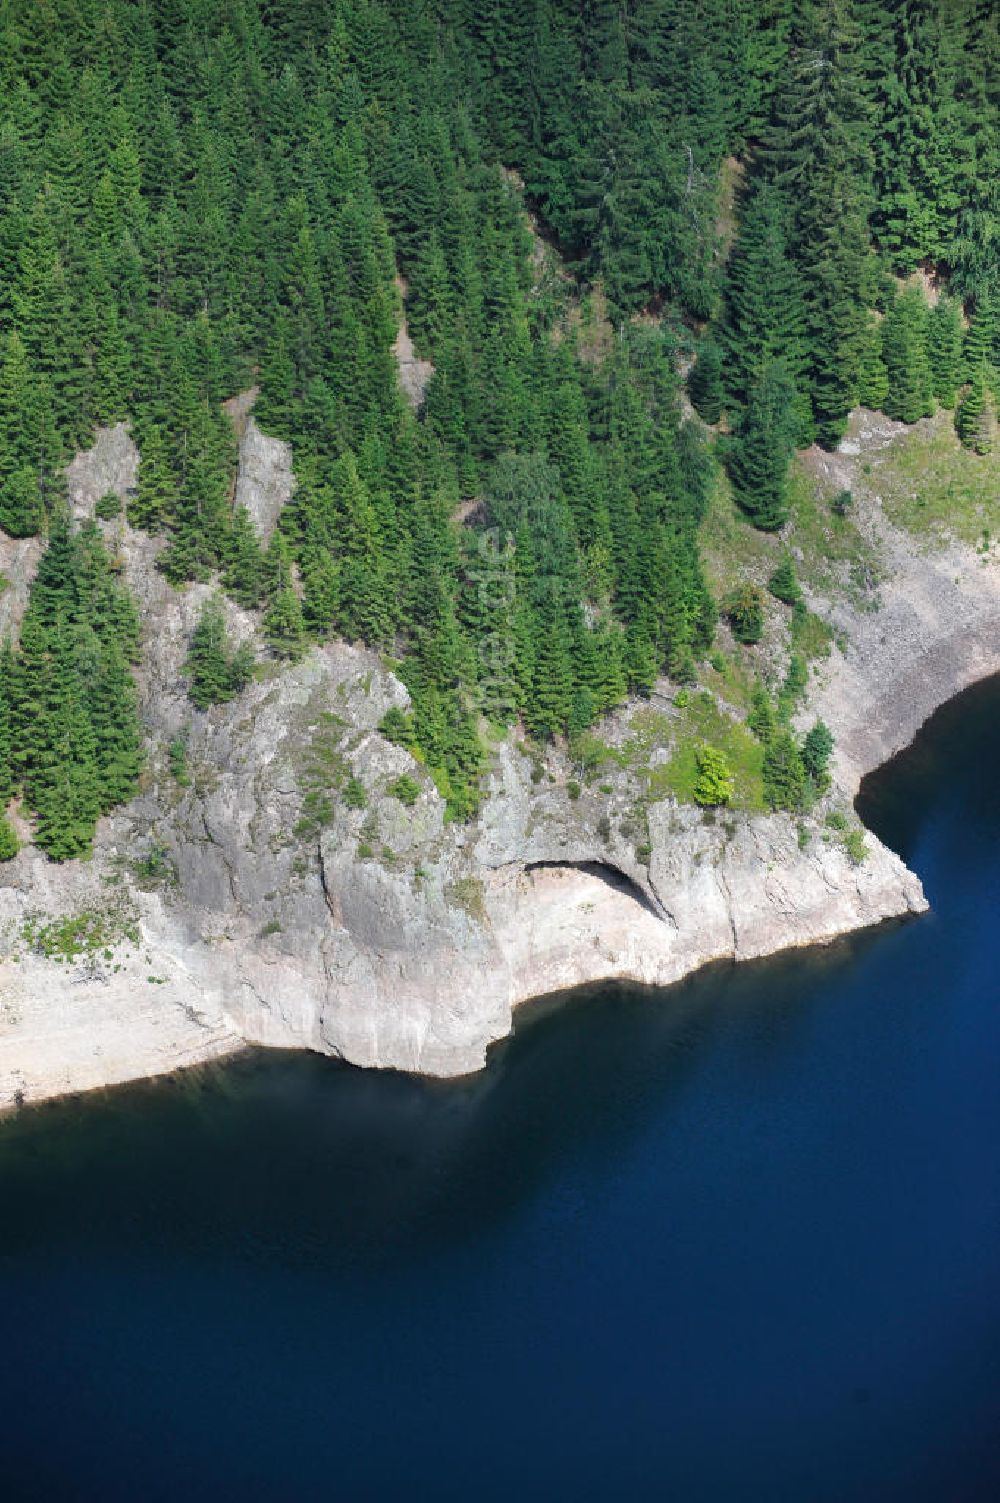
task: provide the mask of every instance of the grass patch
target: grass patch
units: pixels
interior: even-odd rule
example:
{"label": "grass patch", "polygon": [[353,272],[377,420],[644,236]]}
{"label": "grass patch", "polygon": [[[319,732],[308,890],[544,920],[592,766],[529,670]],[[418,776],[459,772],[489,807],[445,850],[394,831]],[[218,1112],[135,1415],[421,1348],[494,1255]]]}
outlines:
{"label": "grass patch", "polygon": [[324,711],[313,726],[297,772],[297,779],[302,795],[301,815],[294,828],[295,836],[307,839],[332,822],[335,810],[336,796],[349,777],[349,766],[340,746],[347,726],[342,717]]}
{"label": "grass patch", "polygon": [[807,660],[829,656],[834,638],[834,631],[828,623],[815,614],[804,609],[796,609],[793,613],[791,623],[791,638],[793,649]]}
{"label": "grass patch", "polygon": [[731,808],[757,812],[763,811],[763,748],[743,724],[735,720],[723,711],[710,693],[704,691],[694,695],[675,723],[672,751],[669,761],[648,770],[648,795],[654,800],[672,796],[685,803],[695,803],[694,791],[699,775],[697,751],[703,743],[723,752],[733,775],[734,787]]}
{"label": "grass patch", "polygon": [[858,606],[868,603],[880,576],[875,551],[858,530],[849,513],[840,514],[832,507],[835,491],[827,492],[819,486],[801,456],[796,456],[790,471],[788,491],[790,515],[787,537],[789,546],[802,552],[802,559],[795,562],[799,580],[816,592],[829,597],[845,596]]}
{"label": "grass patch", "polygon": [[737,585],[750,579],[764,587],[785,554],[792,553],[797,580],[809,589],[828,598],[848,598],[856,604],[868,604],[880,574],[873,548],[861,535],[849,514],[839,515],[831,505],[834,495],[820,487],[801,454],[794,458],[788,480],[789,521],[778,534],[761,533],[742,515],[735,503],[728,478],[721,468],[698,536],[707,576],[716,598],[722,601]]}
{"label": "grass patch", "polygon": [[706,685],[723,700],[744,714],[748,714],[751,707],[754,676],[745,662],[741,653],[725,654],[720,652],[713,654],[712,660],[699,670]]}
{"label": "grass patch", "polygon": [[766,579],[774,568],[784,546],[777,536],[761,533],[748,522],[736,505],[727,475],[720,465],[699,536],[700,547],[709,582],[717,599],[725,598],[745,576]]}
{"label": "grass patch", "polygon": [[124,942],[137,947],[140,939],[137,914],[130,904],[122,902],[107,908],[87,910],[53,919],[42,915],[31,916],[22,923],[19,938],[26,950],[34,955],[61,963],[72,963],[81,958],[102,957],[110,961],[115,948]]}
{"label": "grass patch", "polygon": [[675,721],[664,713],[648,706],[643,706],[634,713],[630,722],[631,735],[619,752],[620,765],[640,768],[646,764],[655,749],[669,745],[673,736]]}
{"label": "grass patch", "polygon": [[484,888],[482,881],[474,877],[463,877],[455,880],[445,888],[446,901],[451,905],[462,909],[476,921],[482,923],[486,923],[486,914]]}
{"label": "grass patch", "polygon": [[951,412],[939,412],[935,418],[898,436],[890,446],[870,457],[867,482],[882,499],[885,513],[897,526],[917,535],[951,535],[971,544],[982,543],[984,531],[993,539],[1000,531],[1000,455],[980,456],[962,447],[954,431]]}

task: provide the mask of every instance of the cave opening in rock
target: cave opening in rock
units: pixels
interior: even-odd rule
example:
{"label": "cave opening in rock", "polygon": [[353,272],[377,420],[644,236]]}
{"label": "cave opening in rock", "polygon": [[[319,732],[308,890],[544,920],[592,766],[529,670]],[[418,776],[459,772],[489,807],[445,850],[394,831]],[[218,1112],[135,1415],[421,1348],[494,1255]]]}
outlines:
{"label": "cave opening in rock", "polygon": [[663,909],[651,894],[644,890],[638,882],[612,863],[598,860],[541,860],[526,863],[524,868],[527,873],[539,870],[568,870],[580,872],[600,880],[615,891],[629,897],[658,919],[663,920],[665,916]]}

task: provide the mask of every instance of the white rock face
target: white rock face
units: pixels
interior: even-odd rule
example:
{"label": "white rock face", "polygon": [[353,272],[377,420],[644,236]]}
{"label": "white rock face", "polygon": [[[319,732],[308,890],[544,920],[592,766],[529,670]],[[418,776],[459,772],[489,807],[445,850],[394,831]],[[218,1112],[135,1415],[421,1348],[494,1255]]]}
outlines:
{"label": "white rock face", "polygon": [[245,507],[262,541],[267,542],[272,534],[283,506],[295,490],[295,480],[290,446],[283,441],[263,434],[252,415],[246,418],[239,446],[239,464],[234,504]]}
{"label": "white rock face", "polygon": [[855,522],[874,544],[886,574],[879,586],[879,609],[865,613],[842,604],[823,607],[823,612],[846,639],[846,651],[831,658],[810,691],[809,716],[824,718],[837,739],[832,769],[840,787],[853,796],[862,777],[910,743],[916,732],[941,703],[980,679],[1000,671],[1000,565],[958,541],[918,541],[892,527],[858,469],[856,458],[890,443],[905,427],[863,409],[852,416],[850,432],[839,453],[821,458],[831,485],[853,490]]}
{"label": "white rock face", "polygon": [[68,498],[72,512],[79,519],[93,516],[96,504],[105,494],[114,493],[123,499],[136,489],[140,456],[130,434],[128,423],[123,423],[97,430],[93,447],[77,454],[66,470]]}
{"label": "white rock face", "polygon": [[[870,835],[868,858],[859,867],[816,833],[804,851],[790,818],[704,813],[666,800],[648,807],[648,828],[637,831],[638,785],[626,767],[570,798],[567,767],[556,755],[539,783],[514,739],[498,749],[481,816],[469,827],[445,823],[442,799],[409,756],[376,730],[388,707],[408,705],[406,689],[372,654],[335,643],[254,684],[233,704],[195,713],[180,675],[188,638],[208,585],[174,591],[154,567],[159,545],[117,520],[102,525],[140,602],[145,648],[139,680],[151,751],[141,794],[100,826],[94,860],[57,868],[29,848],[0,868],[0,1107],[147,1075],[218,1057],[246,1042],[320,1050],[361,1064],[453,1076],[481,1067],[489,1045],[509,1032],[517,1004],[538,995],[613,977],[664,986],[710,960],[746,958],[819,941],[926,906],[919,880]],[[907,739],[932,709],[974,677],[1000,668],[1000,607],[994,575],[967,549],[929,555],[882,531],[894,563],[881,611],[846,619],[851,645],[830,659],[809,712],[823,714],[839,738],[837,775],[845,789]],[[293,484],[288,448],[264,437],[246,421],[237,494],[264,529]],[[109,488],[124,493],[135,481],[135,453],[127,434],[111,430],[71,466],[74,506],[84,515]],[[46,957],[38,932],[52,917],[123,914],[109,942],[67,964]],[[366,786],[367,808],[335,800],[322,821],[303,821],[304,798],[352,772]],[[167,747],[180,734],[186,736],[189,783],[181,787],[169,771]],[[29,548],[0,541],[0,548],[21,549],[18,583],[0,599],[24,599],[32,566]],[[387,791],[403,771],[421,783],[420,798],[407,808]],[[229,606],[230,629],[242,639],[255,629],[254,617]]]}
{"label": "white rock face", "polygon": [[435,369],[432,363],[417,356],[405,319],[401,324],[393,349],[398,368],[400,384],[404,394],[414,409],[418,409],[422,406],[427,389]]}

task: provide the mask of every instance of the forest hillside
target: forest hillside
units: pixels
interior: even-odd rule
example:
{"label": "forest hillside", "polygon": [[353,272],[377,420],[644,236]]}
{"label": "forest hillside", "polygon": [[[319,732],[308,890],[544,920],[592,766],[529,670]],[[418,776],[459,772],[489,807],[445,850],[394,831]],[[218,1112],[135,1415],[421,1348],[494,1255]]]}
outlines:
{"label": "forest hillside", "polygon": [[[409,691],[380,727],[432,781],[455,822],[475,815],[493,750],[513,726],[533,745],[569,744],[582,770],[599,766],[601,717],[669,680],[690,732],[664,792],[703,804],[807,811],[825,791],[833,740],[823,721],[801,722],[811,660],[836,648],[836,628],[808,608],[816,571],[836,563],[845,589],[872,589],[878,573],[852,520],[853,493],[815,481],[859,405],[932,435],[948,466],[933,505],[945,525],[956,472],[967,496],[987,495],[1000,355],[1000,31],[992,0],[513,0],[485,7],[466,0],[8,0],[0,9],[0,530],[42,544],[27,610],[0,657],[0,805],[17,802],[22,831],[56,861],[87,854],[99,817],[134,795],[148,757],[135,679],[143,664],[137,608],[116,556],[116,526],[159,538],[158,569],[176,592],[209,584],[183,669],[193,717],[336,638],[374,650]],[[272,530],[235,502],[236,434],[223,403],[252,390],[258,431],[290,444],[296,483]],[[77,526],[66,507],[65,466],[95,433],[126,421],[141,455],[135,486]],[[990,549],[986,509],[968,499],[958,521]],[[250,637],[230,637],[229,608],[252,613]],[[0,861],[18,850],[14,825],[0,816]],[[335,796],[361,804],[366,792],[353,777]],[[408,773],[395,786],[404,804],[419,787]],[[170,754],[184,779],[182,738]]]}

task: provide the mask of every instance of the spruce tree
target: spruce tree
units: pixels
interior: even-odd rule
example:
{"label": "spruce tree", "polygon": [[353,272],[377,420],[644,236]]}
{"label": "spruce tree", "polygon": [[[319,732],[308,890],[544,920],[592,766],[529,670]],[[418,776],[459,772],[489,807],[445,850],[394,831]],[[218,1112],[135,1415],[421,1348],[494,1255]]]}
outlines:
{"label": "spruce tree", "polygon": [[996,426],[996,418],[986,377],[985,369],[981,368],[972,378],[958,406],[955,422],[956,430],[963,445],[983,457],[992,452]]}
{"label": "spruce tree", "polygon": [[749,401],[751,391],[769,366],[780,359],[793,382],[802,376],[805,366],[805,309],[800,275],[788,255],[785,228],[789,213],[779,192],[766,182],[757,187],[748,202],[728,270],[725,321],[722,332],[726,354],[724,377],[727,390],[741,405]]}
{"label": "spruce tree", "polygon": [[184,671],[189,679],[189,696],[197,708],[206,709],[211,705],[224,703],[233,697],[232,653],[229,644],[222,605],[216,597],[209,597],[203,605],[189,645]]}
{"label": "spruce tree", "polygon": [[722,353],[717,343],[710,338],[702,342],[688,379],[688,389],[692,404],[704,421],[710,424],[716,424],[721,416],[723,405],[723,370]]}
{"label": "spruce tree", "polygon": [[276,657],[293,661],[302,657],[306,649],[307,641],[301,606],[298,596],[292,586],[288,584],[279,589],[274,596],[264,615],[263,626],[265,637],[270,648]]}
{"label": "spruce tree", "polygon": [[881,410],[889,394],[889,376],[883,356],[883,324],[871,315],[866,322],[863,344],[858,364],[857,379],[857,396],[860,404],[874,410]]}
{"label": "spruce tree", "polygon": [[941,406],[951,410],[955,407],[958,388],[961,382],[963,327],[960,304],[947,295],[942,295],[930,313],[928,323],[928,354],[933,392]]}
{"label": "spruce tree", "polygon": [[145,431],[142,438],[137,494],[128,502],[128,517],[131,524],[155,533],[163,530],[175,517],[178,504],[176,482],[170,465],[163,435],[158,425],[152,423]]}
{"label": "spruce tree", "polygon": [[889,416],[911,424],[934,411],[931,368],[928,350],[928,307],[922,291],[918,286],[909,286],[899,293],[886,315],[883,328],[883,349],[888,378],[888,392],[882,407]]}
{"label": "spruce tree", "polygon": [[788,730],[778,730],[767,742],[764,750],[763,773],[763,788],[765,803],[773,810],[799,812],[803,809],[806,797],[806,771],[798,744],[793,733]]}
{"label": "spruce tree", "polygon": [[772,363],[767,366],[752,388],[746,410],[728,452],[728,467],[738,502],[756,526],[765,531],[776,531],[787,521],[787,476],[794,448],[793,386],[782,365]]}

